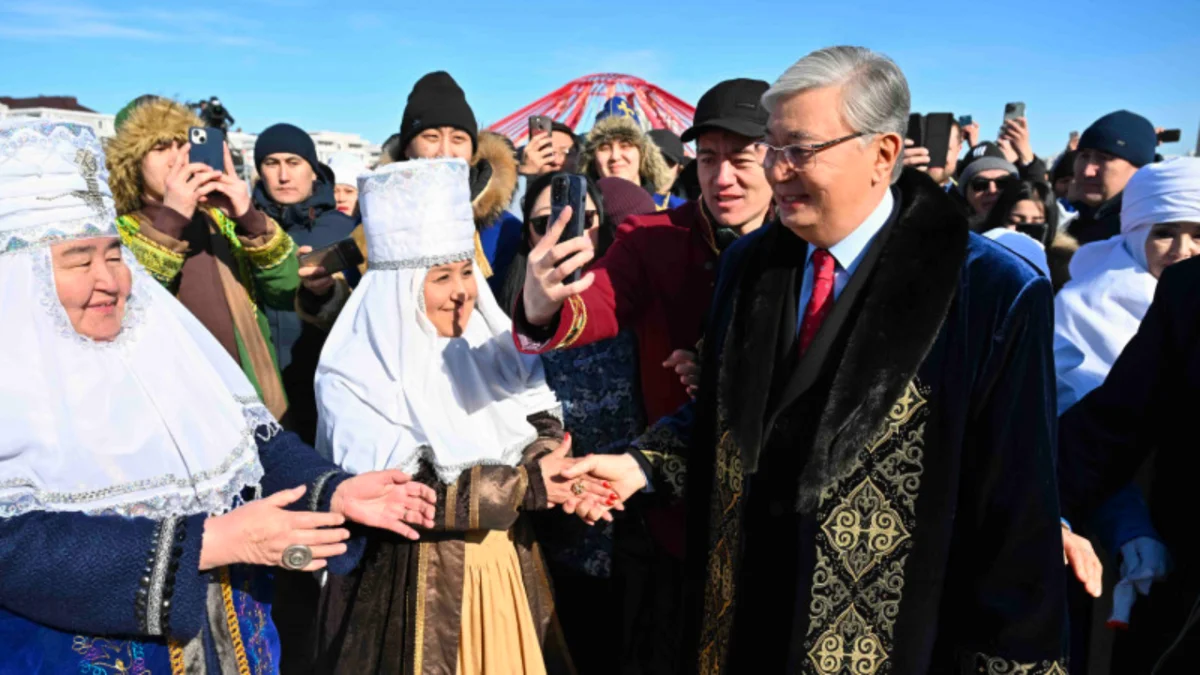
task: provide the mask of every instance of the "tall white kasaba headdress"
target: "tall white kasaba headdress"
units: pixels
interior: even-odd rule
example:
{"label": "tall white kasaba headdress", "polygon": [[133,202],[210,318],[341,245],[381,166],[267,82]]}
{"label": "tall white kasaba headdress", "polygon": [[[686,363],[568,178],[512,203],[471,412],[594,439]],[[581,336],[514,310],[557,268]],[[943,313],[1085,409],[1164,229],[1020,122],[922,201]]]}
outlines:
{"label": "tall white kasaba headdress", "polygon": [[453,482],[464,469],[483,464],[517,465],[525,448],[537,438],[527,416],[546,411],[561,415],[559,403],[546,384],[539,357],[520,354],[513,343],[510,318],[502,311],[481,275],[477,275],[478,298],[461,338],[440,337],[424,311],[424,280],[430,267],[474,258],[475,248],[467,163],[457,159],[417,160],[391,164],[359,177],[360,201],[368,247],[368,269],[336,323],[324,348],[315,381],[319,408],[318,450],[353,473],[394,467],[415,474],[422,459],[431,464],[441,482]]}
{"label": "tall white kasaba headdress", "polygon": [[103,152],[91,128],[71,124],[35,122],[0,123],[0,322],[0,430],[0,518],[36,511],[75,511],[161,518],[228,511],[243,489],[256,485],[263,475],[254,434],[272,435],[278,428],[242,371],[200,323],[126,253],[133,281],[121,332],[112,342],[96,342],[75,332],[57,296],[50,246],[75,239],[118,236]]}

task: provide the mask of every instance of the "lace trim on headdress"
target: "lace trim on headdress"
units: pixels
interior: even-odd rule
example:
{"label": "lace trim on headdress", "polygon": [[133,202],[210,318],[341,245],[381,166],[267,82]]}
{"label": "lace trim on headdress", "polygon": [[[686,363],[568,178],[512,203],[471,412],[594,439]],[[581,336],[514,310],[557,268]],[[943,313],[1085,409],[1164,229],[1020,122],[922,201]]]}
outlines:
{"label": "lace trim on headdress", "polygon": [[[257,438],[262,438],[264,428],[278,430],[279,426],[261,404],[243,407],[247,424],[236,446],[216,468],[185,476],[168,474],[149,479],[115,485],[100,489],[80,492],[61,492],[40,490],[33,481],[23,478],[13,478],[0,482],[0,491],[18,491],[13,495],[0,496],[0,518],[12,517],[33,511],[79,511],[94,515],[120,515],[130,517],[179,517],[202,513],[216,515],[228,511],[246,488],[258,489],[264,471],[259,459]],[[133,496],[127,501],[89,508],[88,504],[125,496]],[[150,497],[136,495],[148,491],[162,491]],[[214,485],[204,486],[223,477],[228,477]],[[271,421],[263,422],[264,415]]]}
{"label": "lace trim on headdress", "polygon": [[464,251],[432,256],[425,256],[402,260],[368,261],[368,270],[425,269],[474,258],[475,253],[472,249]]}
{"label": "lace trim on headdress", "polygon": [[96,341],[77,332],[72,325],[57,295],[50,249],[46,248],[30,250],[34,272],[40,292],[39,303],[43,309],[51,315],[55,323],[55,327],[60,336],[90,349],[128,349],[135,345],[142,326],[145,314],[151,302],[149,293],[138,293],[139,288],[144,289],[155,282],[127,249],[122,249],[122,255],[133,276],[130,294],[127,298],[121,331],[114,340],[104,342]]}
{"label": "lace trim on headdress", "polygon": [[86,218],[77,220],[39,225],[0,232],[0,255],[18,252],[41,246],[76,239],[99,237],[117,237],[118,233],[114,220],[105,221],[98,218]]}

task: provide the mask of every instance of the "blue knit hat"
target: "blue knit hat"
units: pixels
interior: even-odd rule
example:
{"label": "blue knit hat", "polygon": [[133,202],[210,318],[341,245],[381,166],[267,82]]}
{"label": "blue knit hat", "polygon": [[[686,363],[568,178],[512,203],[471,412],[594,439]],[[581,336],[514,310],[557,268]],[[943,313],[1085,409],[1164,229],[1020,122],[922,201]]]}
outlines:
{"label": "blue knit hat", "polygon": [[296,126],[284,123],[279,123],[268,128],[261,133],[256,141],[254,149],[254,159],[256,168],[261,174],[261,166],[263,162],[269,155],[277,153],[288,153],[297,155],[306,160],[312,167],[314,173],[322,174],[322,168],[319,163],[314,142],[309,134]]}
{"label": "blue knit hat", "polygon": [[1101,117],[1083,132],[1078,145],[1078,150],[1097,150],[1125,160],[1134,166],[1140,168],[1153,162],[1155,158],[1157,138],[1153,125],[1144,117],[1125,110],[1120,110]]}

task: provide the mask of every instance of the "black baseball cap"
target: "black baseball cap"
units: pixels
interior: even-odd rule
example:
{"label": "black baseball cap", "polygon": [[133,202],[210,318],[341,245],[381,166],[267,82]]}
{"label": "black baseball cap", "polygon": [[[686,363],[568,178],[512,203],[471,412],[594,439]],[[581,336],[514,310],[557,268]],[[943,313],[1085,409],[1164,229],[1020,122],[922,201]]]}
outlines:
{"label": "black baseball cap", "polygon": [[682,164],[686,162],[686,157],[682,140],[674,133],[668,129],[653,129],[647,133],[651,139],[660,150],[666,159],[676,165]]}
{"label": "black baseball cap", "polygon": [[769,84],[762,80],[740,78],[720,82],[702,96],[697,106],[692,127],[684,131],[681,138],[682,142],[692,142],[703,132],[712,129],[721,129],[754,139],[765,136],[768,114],[761,101],[763,95],[769,88]]}

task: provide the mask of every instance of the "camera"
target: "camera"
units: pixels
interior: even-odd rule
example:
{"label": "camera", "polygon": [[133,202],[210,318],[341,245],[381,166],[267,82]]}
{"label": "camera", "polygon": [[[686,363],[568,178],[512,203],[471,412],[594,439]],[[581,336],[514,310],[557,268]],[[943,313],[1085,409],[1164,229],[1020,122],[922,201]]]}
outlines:
{"label": "camera", "polygon": [[190,128],[189,141],[192,145],[204,145],[207,141],[207,132],[201,128]]}

